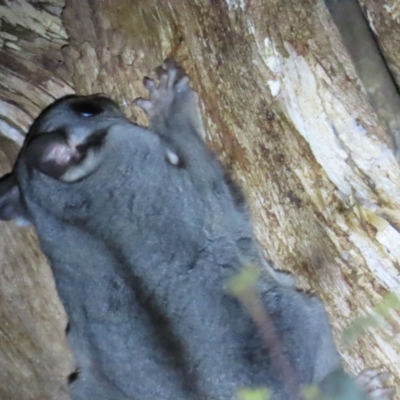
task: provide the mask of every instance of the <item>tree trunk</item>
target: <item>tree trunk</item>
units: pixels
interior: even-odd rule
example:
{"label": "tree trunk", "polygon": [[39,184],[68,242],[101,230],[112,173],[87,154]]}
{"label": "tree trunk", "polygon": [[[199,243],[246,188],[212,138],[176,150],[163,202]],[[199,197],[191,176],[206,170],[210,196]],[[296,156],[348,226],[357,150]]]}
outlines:
{"label": "tree trunk", "polygon": [[394,0],[360,0],[360,3],[363,7],[365,15],[369,23],[370,28],[375,35],[383,55],[391,71],[398,86],[400,86],[400,55],[398,50],[400,46],[400,5],[398,1]]}
{"label": "tree trunk", "polygon": [[[68,0],[62,13],[63,1],[3,0],[0,4],[0,99],[1,167],[3,173],[9,170],[29,124],[42,108],[54,99],[75,91],[80,94],[103,92],[112,96],[133,121],[144,123],[144,114],[132,106],[132,99],[145,94],[140,81],[171,54],[185,67],[199,93],[209,143],[245,190],[252,212],[257,235],[274,266],[294,273],[299,287],[317,293],[325,303],[346,368],[353,374],[365,367],[383,366],[395,375],[396,386],[400,381],[399,300],[386,296],[399,287],[400,235],[400,169],[392,151],[392,138],[382,126],[323,0],[135,0]],[[63,381],[73,367],[64,339],[65,317],[55,292],[50,270],[39,251],[32,230],[2,223],[0,256],[2,265],[0,280],[0,397],[6,399],[65,399]],[[387,45],[387,53],[398,67],[396,50]],[[399,29],[398,17],[390,21]],[[358,340],[350,341],[356,331]],[[384,35],[390,43],[390,31]],[[356,319],[367,314],[369,319]]]}

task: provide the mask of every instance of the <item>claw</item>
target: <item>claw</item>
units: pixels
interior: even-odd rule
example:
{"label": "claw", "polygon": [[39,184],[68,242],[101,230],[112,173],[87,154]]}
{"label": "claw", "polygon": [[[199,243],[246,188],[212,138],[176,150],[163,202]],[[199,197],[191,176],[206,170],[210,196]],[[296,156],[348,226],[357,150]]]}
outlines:
{"label": "claw", "polygon": [[160,76],[159,81],[159,89],[166,90],[168,89],[168,82],[169,76],[167,72],[168,71],[164,71],[164,73]]}
{"label": "claw", "polygon": [[390,400],[394,397],[395,393],[395,388],[391,387],[387,388],[381,388],[375,389],[371,391],[368,393],[370,398],[374,400]]}
{"label": "claw", "polygon": [[177,74],[177,70],[175,68],[173,69],[169,69],[168,72],[168,82],[167,87],[168,89],[172,89],[174,86],[176,79]]}
{"label": "claw", "polygon": [[189,85],[189,77],[186,75],[184,75],[176,84],[176,89],[178,92],[183,90],[187,88]]}
{"label": "claw", "polygon": [[362,389],[369,394],[370,397],[375,400],[388,400],[392,398],[395,393],[395,389],[391,387],[384,387],[384,383],[392,376],[389,372],[380,372],[376,369],[366,369],[359,374],[359,376],[355,379],[355,383]]}
{"label": "claw", "polygon": [[[167,89],[172,89],[173,87],[178,85],[179,83],[186,75],[183,69],[177,63],[174,58],[169,58],[164,61],[163,66],[158,68],[156,72],[161,76],[164,73],[168,74],[168,84]],[[177,89],[179,90],[184,87],[183,86]]]}
{"label": "claw", "polygon": [[157,93],[157,88],[154,81],[151,79],[147,77],[146,76],[143,80],[143,84],[148,91],[149,91],[150,95],[153,95],[156,91]]}
{"label": "claw", "polygon": [[160,80],[163,75],[167,74],[166,69],[162,66],[158,66],[154,71],[158,79]]}
{"label": "claw", "polygon": [[178,67],[178,65],[174,58],[170,57],[166,59],[165,59],[163,64],[163,68],[166,70],[171,69],[177,69]]}
{"label": "claw", "polygon": [[[190,81],[184,70],[179,66],[174,59],[170,58],[165,60],[163,65],[155,69],[155,73],[158,78],[158,85],[154,80],[147,77],[143,78],[143,84],[149,93],[149,99],[137,99],[133,102],[147,113],[148,117],[152,118],[156,114],[162,112],[163,109],[168,109],[174,100],[174,94],[190,89],[189,85]],[[195,103],[197,100],[197,95],[194,91],[193,93]]]}

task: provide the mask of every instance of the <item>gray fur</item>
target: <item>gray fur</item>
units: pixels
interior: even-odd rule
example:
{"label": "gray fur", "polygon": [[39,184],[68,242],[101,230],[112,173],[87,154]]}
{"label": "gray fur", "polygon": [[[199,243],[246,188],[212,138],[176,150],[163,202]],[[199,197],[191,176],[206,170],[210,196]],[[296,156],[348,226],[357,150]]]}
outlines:
{"label": "gray fur", "polygon": [[[184,75],[176,66],[169,64],[167,77],[161,73],[160,81],[173,80],[157,91],[150,102],[137,102],[149,113],[151,130],[130,124],[111,100],[97,97],[71,97],[60,100],[44,112],[33,125],[11,175],[0,181],[0,217],[4,220],[21,216],[30,220],[35,227],[43,250],[51,264],[58,292],[69,317],[68,339],[80,370],[79,379],[70,386],[73,400],[94,399],[187,400],[226,400],[234,398],[236,390],[244,386],[268,386],[273,392],[273,399],[294,399],[300,396],[287,388],[256,325],[239,300],[229,295],[225,290],[227,282],[245,266],[250,264],[262,266],[266,263],[259,250],[245,203],[227,177],[216,158],[204,144],[196,95],[190,88]],[[325,311],[320,301],[301,292],[267,273],[255,289],[283,345],[281,350],[290,363],[297,387],[328,381],[330,373],[352,383],[342,370]],[[92,113],[79,103],[93,103]]]}

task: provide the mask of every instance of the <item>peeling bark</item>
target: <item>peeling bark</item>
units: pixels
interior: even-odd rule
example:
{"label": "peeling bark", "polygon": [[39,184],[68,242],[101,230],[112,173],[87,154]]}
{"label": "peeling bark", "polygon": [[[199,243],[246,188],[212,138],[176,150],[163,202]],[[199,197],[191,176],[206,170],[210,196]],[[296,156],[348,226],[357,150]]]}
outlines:
{"label": "peeling bark", "polygon": [[377,114],[379,121],[387,132],[391,135],[396,151],[397,160],[400,162],[400,98],[396,84],[390,70],[390,65],[383,56],[374,35],[374,33],[369,25],[357,0],[327,0],[325,1],[329,8],[341,34],[344,43],[347,48],[352,59],[356,70],[368,94],[372,106]]}
{"label": "peeling bark", "polygon": [[[208,141],[244,188],[252,210],[257,234],[269,258],[275,266],[295,273],[299,287],[316,292],[326,304],[338,343],[342,332],[352,319],[372,310],[387,294],[399,288],[400,233],[400,169],[392,152],[390,136],[381,125],[323,0],[213,0],[136,0],[104,0],[100,2],[85,0],[68,0],[61,19],[62,2],[53,0],[46,2],[0,1],[0,103],[1,165],[4,172],[9,168],[32,118],[53,99],[75,91],[81,94],[103,92],[111,95],[133,121],[144,122],[144,115],[132,106],[133,98],[144,95],[141,80],[166,57],[172,55],[185,67],[200,95]],[[0,386],[6,399],[33,399],[60,398],[62,378],[72,369],[62,332],[65,322],[48,268],[39,252],[31,231],[15,229],[3,223],[1,237],[2,273],[0,277],[0,318],[14,318],[9,326],[0,326],[0,375]],[[396,383],[400,383],[399,314],[394,312],[376,328],[369,330],[350,346],[340,348],[346,368],[353,373],[370,366],[383,366],[395,373]]]}

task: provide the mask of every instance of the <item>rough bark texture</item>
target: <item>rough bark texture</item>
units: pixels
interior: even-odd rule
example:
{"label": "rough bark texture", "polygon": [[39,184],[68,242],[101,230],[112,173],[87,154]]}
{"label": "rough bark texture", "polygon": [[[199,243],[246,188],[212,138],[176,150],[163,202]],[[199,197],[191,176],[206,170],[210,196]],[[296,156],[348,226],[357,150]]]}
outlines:
{"label": "rough bark texture", "polygon": [[375,34],[384,57],[390,69],[393,74],[397,84],[400,88],[400,56],[399,52],[400,42],[400,5],[398,1],[394,0],[360,0],[360,4],[363,6],[364,12],[368,20],[370,28]]}
{"label": "rough bark texture", "polygon": [[[316,292],[325,303],[338,341],[351,320],[371,311],[389,293],[399,287],[400,233],[400,169],[391,151],[391,138],[381,126],[333,21],[322,0],[136,0],[105,0],[94,2],[87,0],[68,0],[61,17],[62,1],[4,0],[0,2],[0,99],[1,167],[3,173],[9,169],[28,126],[40,109],[56,98],[75,91],[81,94],[104,92],[116,99],[133,121],[144,122],[144,115],[131,105],[133,98],[145,94],[140,81],[167,56],[173,55],[186,69],[200,95],[209,142],[245,190],[253,213],[256,230],[269,258],[275,266],[295,273],[299,287]],[[71,370],[71,361],[63,336],[65,318],[55,293],[50,271],[39,252],[32,231],[26,228],[20,230],[2,222],[0,241],[1,272],[0,279],[0,397],[6,399],[60,399],[63,395],[62,380]],[[383,366],[392,371],[398,384],[400,380],[399,314],[392,311],[386,319],[378,318],[379,326],[368,330],[354,344],[339,347],[346,367],[352,374],[367,366]],[[397,57],[397,47],[387,53]]]}
{"label": "rough bark texture", "polygon": [[[11,224],[1,223],[0,242],[0,398],[6,400],[51,399],[67,399],[65,392],[65,379],[72,369],[72,359],[67,348],[64,333],[66,318],[56,293],[50,269],[39,249],[34,232],[31,228],[17,228]],[[41,4],[40,8],[35,8],[35,2],[15,1],[0,3],[0,169],[1,175],[9,171],[29,125],[42,108],[58,97],[74,91],[59,72],[60,48],[67,43],[67,37],[60,18],[63,3]]]}
{"label": "rough bark texture", "polygon": [[355,67],[356,71],[366,90],[371,104],[377,114],[380,123],[393,139],[393,144],[396,149],[397,160],[400,162],[400,97],[392,74],[388,63],[379,47],[375,38],[376,36],[368,22],[368,12],[364,14],[358,0],[325,0],[338,27],[345,45],[348,50]]}

